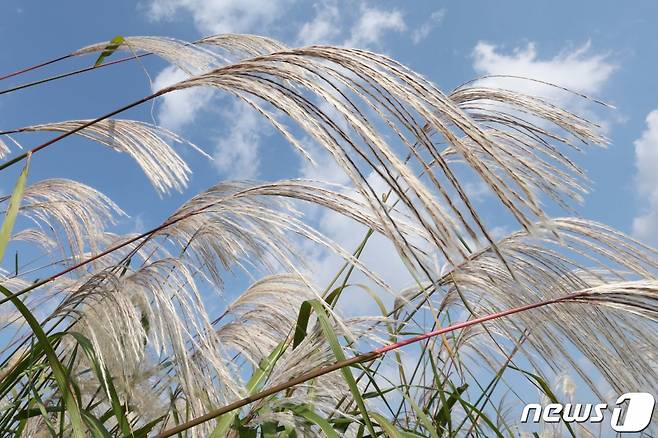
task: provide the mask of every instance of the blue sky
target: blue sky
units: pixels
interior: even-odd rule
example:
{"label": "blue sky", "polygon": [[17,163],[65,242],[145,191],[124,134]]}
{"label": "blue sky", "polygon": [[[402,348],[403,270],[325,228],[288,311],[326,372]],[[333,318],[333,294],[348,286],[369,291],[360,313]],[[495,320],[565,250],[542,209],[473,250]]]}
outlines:
{"label": "blue sky", "polygon": [[[269,35],[292,45],[315,42],[354,44],[390,54],[447,90],[480,74],[490,72],[524,73],[587,92],[617,106],[616,110],[596,112],[606,127],[612,144],[608,150],[590,150],[581,162],[596,185],[579,212],[584,216],[599,219],[632,234],[634,219],[658,210],[658,201],[651,202],[654,181],[651,170],[636,167],[635,141],[644,136],[639,148],[649,162],[658,134],[647,131],[646,118],[658,105],[654,84],[658,66],[655,56],[658,48],[657,32],[651,20],[658,10],[654,2],[635,2],[633,8],[621,8],[613,2],[506,2],[500,5],[487,2],[450,3],[424,2],[304,2],[288,0],[257,0],[247,1],[154,0],[138,2],[62,2],[4,1],[0,18],[0,34],[4,40],[2,70],[25,66],[116,35],[164,35],[189,40],[217,32],[248,32]],[[149,84],[141,67],[132,63],[5,96],[0,101],[0,127],[9,128],[32,123],[93,116],[148,93]],[[125,158],[75,140],[46,153],[59,166],[35,165],[41,173],[76,176],[104,190],[132,215],[149,224],[182,199],[174,196],[149,212],[141,211],[140,195],[152,197],[153,193],[136,167]],[[295,159],[271,144],[278,142],[267,135],[241,137],[239,131],[230,132],[231,103],[217,98],[188,123],[176,121],[156,109],[156,115],[212,153],[218,149],[218,136],[253,144],[262,143],[242,153],[245,161],[258,150],[261,165],[248,176],[274,178],[290,173],[280,158]],[[199,189],[216,179],[234,176],[236,170],[199,161],[195,163],[195,174],[191,190]],[[655,242],[658,226],[644,222],[634,232]],[[149,60],[144,65],[156,82],[165,64]],[[63,71],[76,65],[88,65],[88,58],[53,67],[50,72]],[[149,107],[127,113],[126,117],[150,119]],[[117,161],[116,166],[97,166],[109,157]],[[26,147],[37,142],[38,136],[23,137]],[[83,167],[69,159],[73,148],[78,161],[90,164]],[[28,77],[39,78],[43,71]]]}
{"label": "blue sky", "polygon": [[[607,110],[547,89],[515,83],[504,84],[549,98],[602,123],[612,143],[607,150],[592,148],[578,159],[593,181],[592,192],[576,212],[585,217],[602,221],[650,242],[658,243],[658,180],[651,164],[658,155],[658,119],[649,130],[646,119],[658,106],[658,94],[653,90],[657,69],[658,36],[650,17],[655,17],[658,7],[654,2],[636,2],[633,8],[620,8],[611,3],[510,2],[494,3],[379,2],[264,0],[237,1],[154,0],[138,2],[4,2],[0,23],[0,33],[4,42],[3,70],[10,71],[116,35],[160,35],[190,40],[214,33],[243,32],[266,34],[292,45],[323,43],[355,45],[390,54],[448,91],[467,80],[486,73],[517,74],[550,81],[613,103],[617,109]],[[41,160],[35,160],[32,177],[65,176],[82,181],[102,190],[132,216],[124,225],[126,232],[156,224],[188,197],[221,179],[248,178],[274,179],[299,175],[332,177],[329,168],[305,169],[297,155],[257,116],[227,98],[196,89],[192,94],[180,93],[125,113],[123,117],[150,121],[153,113],[157,121],[196,143],[217,158],[212,164],[191,151],[182,150],[195,172],[188,192],[159,199],[136,165],[127,158],[75,138],[44,152]],[[128,63],[8,95],[0,98],[0,127],[6,129],[35,123],[95,116],[149,93],[149,89],[182,78],[181,74],[157,59],[145,59],[142,64]],[[81,57],[20,78],[26,80],[88,64],[94,60]],[[358,229],[332,222],[333,228],[345,228],[337,240],[347,246],[361,238]],[[492,212],[490,222],[504,233],[516,226]],[[33,134],[19,138],[28,147],[49,136]],[[13,175],[0,186],[5,190],[13,184]],[[483,192],[483,209],[487,208],[487,195]],[[17,78],[2,85],[19,83]]]}
{"label": "blue sky", "polygon": [[[658,73],[658,32],[655,25],[658,3],[650,1],[633,2],[633,7],[623,7],[617,2],[484,2],[381,2],[265,0],[161,0],[97,2],[82,1],[48,2],[4,0],[0,9],[0,37],[3,42],[0,74],[63,54],[80,47],[121,35],[159,35],[191,40],[214,33],[241,32],[269,35],[290,45],[321,43],[354,45],[389,54],[448,91],[467,80],[488,73],[528,76],[562,85],[606,101],[617,109],[606,109],[540,86],[517,85],[524,91],[540,94],[600,122],[611,142],[607,150],[592,148],[578,160],[593,182],[593,191],[576,211],[581,216],[602,221],[653,244],[658,244],[658,92],[655,84]],[[33,163],[31,178],[64,177],[80,180],[105,192],[132,217],[120,224],[120,231],[144,230],[161,222],[179,203],[219,180],[244,177],[274,179],[303,175],[339,178],[329,165],[310,170],[266,123],[228,98],[202,91],[172,95],[155,103],[127,112],[123,117],[151,121],[151,117],[199,145],[216,158],[212,163],[190,150],[180,150],[195,172],[187,192],[159,198],[137,166],[130,159],[79,139],[69,139],[41,153]],[[150,89],[183,77],[162,61],[148,58],[142,64],[126,63],[48,85],[0,96],[0,130],[42,122],[93,117],[150,93]],[[320,228],[349,249],[361,239],[363,231],[331,215],[311,211]],[[365,257],[397,287],[408,281],[397,259],[382,257],[381,241]],[[0,84],[4,87],[93,63],[93,57],[75,59]],[[493,213],[487,220],[501,232],[514,230],[515,224]],[[18,137],[25,147],[32,147],[50,136],[33,134]],[[312,261],[324,267],[335,263],[335,259],[310,251]],[[5,193],[14,185],[15,173],[1,178],[0,187]],[[472,190],[486,210],[489,201],[474,183]]]}

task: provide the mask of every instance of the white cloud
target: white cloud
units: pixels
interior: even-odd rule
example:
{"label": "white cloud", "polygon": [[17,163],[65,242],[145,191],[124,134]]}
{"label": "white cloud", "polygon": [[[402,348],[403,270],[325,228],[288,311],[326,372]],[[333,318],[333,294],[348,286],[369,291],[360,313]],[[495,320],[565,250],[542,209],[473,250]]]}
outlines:
{"label": "white cloud", "polygon": [[[598,95],[618,67],[609,58],[607,54],[593,53],[590,41],[579,47],[565,49],[553,57],[544,58],[540,56],[535,43],[531,42],[507,52],[496,45],[480,41],[473,50],[474,68],[481,75],[507,75],[523,77],[551,83],[578,92],[593,96]],[[509,78],[494,77],[482,80],[478,82],[487,86],[504,88],[544,98],[598,123],[604,133],[609,127],[609,122],[613,120],[609,113],[597,113],[584,99],[555,87],[535,82]],[[534,123],[545,124],[544,120],[534,119]],[[484,192],[480,193],[474,191],[480,196],[486,196]]]}
{"label": "white cloud", "polygon": [[445,17],[446,9],[441,9],[434,11],[426,21],[416,28],[414,30],[411,35],[411,38],[414,44],[417,44],[427,38],[434,28],[441,24]]}
{"label": "white cloud", "polygon": [[491,190],[487,184],[480,180],[475,181],[468,181],[463,184],[464,191],[469,198],[476,201],[481,201],[492,194]]}
{"label": "white cloud", "polygon": [[634,142],[636,166],[637,171],[636,176],[636,184],[639,195],[645,200],[648,207],[644,213],[634,218],[633,225],[633,234],[640,239],[649,243],[656,245],[658,244],[658,173],[655,168],[658,161],[658,109],[648,114],[646,119],[647,127],[640,137]]}
{"label": "white cloud", "polygon": [[[473,50],[474,68],[478,73],[485,75],[509,75],[520,76],[552,83],[572,90],[588,94],[594,94],[599,92],[617,67],[609,61],[606,55],[590,53],[591,44],[589,42],[571,51],[566,50],[549,59],[539,59],[535,43],[530,42],[524,47],[515,48],[511,54],[502,53],[498,46],[480,41]],[[518,91],[550,98],[562,103],[573,98],[559,89],[528,81],[500,78],[492,78],[486,80],[487,85],[511,88]]]}
{"label": "white cloud", "polygon": [[224,112],[223,117],[224,123],[230,128],[227,134],[218,139],[213,157],[215,166],[225,178],[234,179],[244,179],[257,178],[259,171],[259,144],[262,132],[267,130],[267,126],[260,115],[245,104],[240,102],[235,102],[230,110]]}
{"label": "white cloud", "polygon": [[[198,111],[209,103],[213,93],[210,89],[201,87],[193,88],[171,92],[159,98],[158,116],[159,124],[164,127],[176,131],[180,130],[193,121]],[[168,66],[161,71],[156,77],[152,85],[153,92],[158,90],[187,78],[187,74],[181,70],[174,66]]]}
{"label": "white cloud", "polygon": [[204,33],[213,33],[248,32],[258,28],[262,34],[263,28],[271,24],[280,17],[286,11],[286,7],[293,0],[151,0],[148,6],[148,13],[150,18],[155,21],[172,20],[178,17],[180,13],[187,12],[191,15],[198,30]]}
{"label": "white cloud", "polygon": [[406,25],[404,21],[402,13],[398,10],[387,11],[375,8],[371,8],[364,6],[361,11],[361,15],[352,28],[350,36],[344,43],[345,46],[362,48],[380,44],[381,40],[386,32],[391,31],[402,32],[406,30]]}
{"label": "white cloud", "polygon": [[328,152],[317,145],[309,138],[307,137],[303,142],[305,148],[315,163],[312,163],[305,159],[301,163],[300,176],[303,178],[316,180],[334,184],[345,185],[349,184],[350,180],[345,172]]}
{"label": "white cloud", "polygon": [[131,233],[136,234],[141,234],[145,232],[147,230],[146,225],[146,221],[145,221],[143,213],[140,213],[135,216],[132,220],[132,226]]}
{"label": "white cloud", "polygon": [[498,240],[502,239],[506,237],[512,233],[512,229],[510,227],[506,226],[495,226],[489,230],[489,234],[494,240]]}
{"label": "white cloud", "polygon": [[[297,35],[297,42],[302,45],[321,43],[328,44],[337,44],[348,47],[371,48],[381,45],[383,39],[386,33],[391,31],[400,33],[406,31],[406,25],[402,13],[398,10],[384,10],[362,4],[360,7],[353,6],[346,2],[340,4],[335,0],[326,0],[314,5],[316,13],[312,19],[304,23]],[[346,36],[340,36],[347,29]]]}
{"label": "white cloud", "polygon": [[340,15],[336,1],[325,1],[320,3],[316,3],[314,6],[316,12],[313,19],[303,24],[297,35],[297,40],[299,44],[303,46],[313,44],[330,43],[338,37],[341,32]]}

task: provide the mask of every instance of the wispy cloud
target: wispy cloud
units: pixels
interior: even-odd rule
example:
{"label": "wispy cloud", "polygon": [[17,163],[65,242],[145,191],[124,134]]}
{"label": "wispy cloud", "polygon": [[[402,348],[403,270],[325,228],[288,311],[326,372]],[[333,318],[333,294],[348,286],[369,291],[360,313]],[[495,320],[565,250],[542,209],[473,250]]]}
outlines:
{"label": "wispy cloud", "polygon": [[386,32],[393,31],[398,32],[402,32],[406,30],[406,26],[402,12],[396,9],[392,10],[385,10],[366,6],[362,6],[361,15],[352,27],[349,38],[345,41],[344,45],[352,47],[369,47],[379,44]]}
{"label": "wispy cloud", "polygon": [[356,4],[345,7],[346,3],[340,3],[335,0],[325,0],[314,5],[315,15],[302,25],[297,35],[297,42],[302,45],[318,43],[335,44],[351,47],[366,48],[376,48],[381,46],[388,33],[392,32],[399,33],[404,32],[407,28],[402,11],[395,9],[390,10],[362,4],[358,6]]}
{"label": "wispy cloud", "polygon": [[[157,112],[159,124],[167,128],[175,131],[179,131],[194,120],[199,110],[206,106],[212,97],[212,90],[205,88],[197,87],[168,93],[159,98],[158,112]],[[155,91],[178,82],[186,78],[187,74],[173,65],[163,69],[155,78],[152,85],[153,91]]]}
{"label": "wispy cloud", "polygon": [[633,234],[640,239],[649,243],[658,244],[658,172],[656,172],[656,163],[658,163],[658,108],[649,113],[646,119],[647,126],[638,139],[634,142],[636,169],[636,186],[640,197],[644,200],[646,207],[645,211],[633,219]]}
{"label": "wispy cloud", "polygon": [[221,173],[223,177],[230,179],[248,179],[258,177],[260,160],[259,145],[263,131],[267,131],[268,126],[256,112],[245,104],[240,102],[235,102],[229,111],[223,113],[224,124],[230,127],[227,133],[218,138],[213,156],[215,166]]}
{"label": "wispy cloud", "polygon": [[327,44],[335,41],[339,36],[342,31],[341,20],[341,15],[339,12],[337,1],[323,1],[314,5],[315,13],[314,17],[302,25],[297,35],[297,42],[301,45],[307,45],[321,43]]}
{"label": "wispy cloud", "polygon": [[[565,50],[551,58],[543,59],[539,57],[535,43],[531,42],[524,47],[517,47],[509,53],[505,53],[496,45],[480,41],[473,50],[474,68],[478,73],[485,75],[514,75],[549,82],[579,92],[593,94],[598,93],[617,68],[604,54],[592,54],[590,42],[571,50]],[[492,78],[485,81],[488,85],[505,87],[535,95],[539,95],[557,100],[563,103],[572,97],[558,89],[534,82],[527,81],[511,80],[503,78]]]}
{"label": "wispy cloud", "polygon": [[482,181],[467,181],[464,185],[464,189],[468,198],[477,201],[481,201],[492,194],[491,190],[487,184]]}
{"label": "wispy cloud", "polygon": [[148,4],[148,16],[155,21],[172,20],[176,19],[183,13],[190,14],[198,30],[203,33],[249,32],[259,28],[262,34],[263,29],[281,17],[293,0],[151,0]]}
{"label": "wispy cloud", "polygon": [[439,9],[430,14],[429,18],[412,31],[411,35],[412,43],[417,44],[426,39],[434,29],[442,23],[445,17],[446,11],[445,9]]}

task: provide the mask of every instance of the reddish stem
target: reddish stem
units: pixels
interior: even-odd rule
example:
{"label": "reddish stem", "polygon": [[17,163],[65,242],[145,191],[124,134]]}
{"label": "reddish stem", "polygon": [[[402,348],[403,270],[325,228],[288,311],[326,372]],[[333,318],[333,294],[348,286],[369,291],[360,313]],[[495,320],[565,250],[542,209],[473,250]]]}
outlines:
{"label": "reddish stem", "polygon": [[105,67],[125,62],[131,60],[145,57],[150,55],[150,53],[139,54],[141,55],[130,56],[105,63],[84,68],[53,76],[27,83],[8,88],[0,91],[0,95],[9,93],[34,86],[83,73],[88,71],[95,70]]}
{"label": "reddish stem", "polygon": [[242,399],[174,427],[166,430],[155,436],[154,438],[164,438],[174,435],[211,420],[261,399],[326,374],[348,366],[373,360],[389,351],[426,339],[467,327],[532,309],[575,299],[588,294],[584,292],[578,292],[558,298],[508,309],[452,325],[379,348],[370,352],[337,362],[326,367],[318,368],[289,381],[269,388],[251,396]]}
{"label": "reddish stem", "polygon": [[167,221],[152,229],[141,234],[113,246],[77,264],[63,270],[45,279],[34,283],[30,286],[0,300],[0,305],[4,304],[15,297],[19,297],[74,270],[86,265],[100,258],[139,240],[149,236],[170,226],[190,217],[203,212],[217,203],[211,203],[169,221]]}
{"label": "reddish stem", "polygon": [[[148,101],[164,93],[161,90],[131,103],[120,108],[112,111],[97,118],[83,124],[71,130],[65,132],[51,139],[16,157],[5,162],[0,165],[0,171],[24,159],[29,155],[37,152],[61,140],[86,128],[97,123]],[[10,133],[14,131],[3,131],[6,133]]]}
{"label": "reddish stem", "polygon": [[398,348],[458,329],[467,327],[509,315],[543,306],[560,302],[566,299],[572,299],[585,294],[583,293],[577,293],[551,300],[534,303],[506,310],[487,315],[470,320],[455,324],[413,337],[407,339],[396,343],[387,345],[375,350],[374,353],[382,354]]}
{"label": "reddish stem", "polygon": [[63,56],[38,64],[18,70],[14,72],[0,76],[0,80],[4,80],[33,70],[64,60],[74,56],[72,53],[67,55]]}

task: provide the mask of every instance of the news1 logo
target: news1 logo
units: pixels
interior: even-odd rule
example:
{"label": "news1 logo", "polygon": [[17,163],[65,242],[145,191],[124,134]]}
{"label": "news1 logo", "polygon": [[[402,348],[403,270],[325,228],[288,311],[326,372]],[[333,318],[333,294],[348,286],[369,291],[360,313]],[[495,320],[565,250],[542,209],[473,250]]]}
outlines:
{"label": "news1 logo", "polygon": [[[604,412],[608,407],[606,403],[594,404],[566,404],[552,403],[545,406],[538,404],[529,404],[524,407],[521,418],[522,423],[532,422],[537,423],[541,420],[547,423],[556,423],[562,421],[569,423],[601,423],[604,419]],[[640,432],[647,428],[650,424],[655,406],[655,400],[652,394],[641,392],[634,392],[624,394],[617,398],[610,420],[611,428],[617,432]],[[625,402],[629,402],[625,410],[622,406]],[[532,411],[532,417],[529,416]]]}

